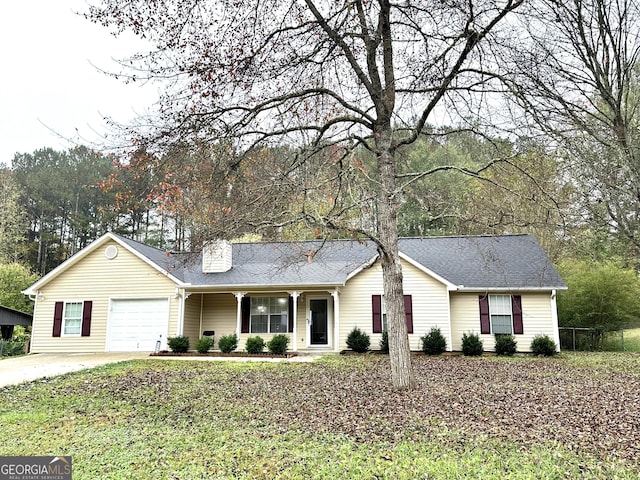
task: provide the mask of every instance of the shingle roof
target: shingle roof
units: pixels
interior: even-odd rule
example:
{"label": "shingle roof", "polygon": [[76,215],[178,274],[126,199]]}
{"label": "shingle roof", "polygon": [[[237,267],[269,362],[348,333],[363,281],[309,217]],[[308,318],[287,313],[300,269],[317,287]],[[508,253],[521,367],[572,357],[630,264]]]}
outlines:
{"label": "shingle roof", "polygon": [[399,245],[400,251],[415,261],[457,286],[463,286],[467,289],[485,289],[566,288],[565,284],[543,250],[532,235],[504,235],[496,236],[437,237],[401,239]]}
{"label": "shingle roof", "polygon": [[[310,241],[306,242],[240,243],[233,244],[232,253],[232,268],[228,272],[216,273],[202,273],[202,254],[185,258],[181,272],[174,274],[190,285],[209,285],[213,286],[236,285],[270,286],[283,285],[343,285],[351,273],[369,261],[377,254],[372,244],[365,245],[349,241]],[[308,252],[314,252],[311,262],[307,261]]]}
{"label": "shingle roof", "polygon": [[173,254],[166,251],[116,234],[110,234],[116,237],[121,241],[159,267],[171,273],[172,273],[177,269],[182,269],[181,260],[186,254]]}
{"label": "shingle roof", "polygon": [[[343,285],[352,273],[368,264],[378,254],[372,242],[363,243],[345,240],[294,242],[234,243],[232,250],[232,268],[226,273],[202,273],[202,254],[168,254],[161,250],[121,237],[122,241],[182,282],[194,286],[276,286]],[[566,286],[533,235],[504,235],[500,236],[454,236],[399,239],[399,250],[420,267],[434,273],[459,288],[480,290],[487,289],[560,289]],[[311,262],[306,261],[309,251],[315,252]]]}
{"label": "shingle roof", "polygon": [[0,325],[17,325],[28,326],[32,325],[33,315],[28,313],[23,312],[7,307],[0,305]]}

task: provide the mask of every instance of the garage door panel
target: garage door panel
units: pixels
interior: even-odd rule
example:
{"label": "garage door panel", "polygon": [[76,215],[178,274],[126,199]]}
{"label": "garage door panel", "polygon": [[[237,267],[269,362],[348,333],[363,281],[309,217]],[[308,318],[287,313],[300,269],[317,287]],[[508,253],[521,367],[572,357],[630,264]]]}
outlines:
{"label": "garage door panel", "polygon": [[168,299],[138,299],[136,300],[112,300],[109,317],[107,339],[107,351],[154,351],[157,339],[162,339],[163,347],[166,341],[168,326]]}

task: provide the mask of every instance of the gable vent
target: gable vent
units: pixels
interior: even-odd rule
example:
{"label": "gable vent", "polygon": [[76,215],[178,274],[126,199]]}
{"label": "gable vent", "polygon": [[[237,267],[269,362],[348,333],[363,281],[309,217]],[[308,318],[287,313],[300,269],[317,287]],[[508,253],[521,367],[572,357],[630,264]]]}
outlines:
{"label": "gable vent", "polygon": [[232,265],[232,246],[230,242],[226,240],[216,240],[208,243],[204,246],[203,255],[202,269],[204,273],[218,273],[225,272],[231,269]]}

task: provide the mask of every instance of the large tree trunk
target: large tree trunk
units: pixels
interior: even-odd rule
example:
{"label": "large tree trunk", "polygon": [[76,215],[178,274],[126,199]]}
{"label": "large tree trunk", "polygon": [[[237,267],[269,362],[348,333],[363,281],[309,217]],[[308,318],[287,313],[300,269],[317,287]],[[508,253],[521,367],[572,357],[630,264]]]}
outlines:
{"label": "large tree trunk", "polygon": [[378,197],[378,228],[379,250],[383,275],[383,283],[386,309],[390,359],[393,388],[408,390],[415,387],[415,379],[412,367],[408,334],[405,317],[402,268],[399,257],[397,217],[399,199],[397,199],[394,151],[391,147],[391,127],[380,134],[378,144],[382,147],[378,152],[378,163],[381,185]]}

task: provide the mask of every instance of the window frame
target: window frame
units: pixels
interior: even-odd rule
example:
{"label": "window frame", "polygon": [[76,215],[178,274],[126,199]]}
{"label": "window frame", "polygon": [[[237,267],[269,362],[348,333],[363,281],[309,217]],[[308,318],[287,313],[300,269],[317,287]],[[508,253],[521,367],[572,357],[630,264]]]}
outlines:
{"label": "window frame", "polygon": [[[372,304],[372,333],[384,333],[388,327],[386,307],[383,294],[371,294]],[[413,302],[411,294],[403,294],[403,298],[405,309],[405,321],[409,335],[414,333],[413,318]]]}
{"label": "window frame", "polygon": [[388,331],[387,315],[386,310],[386,306],[385,295],[381,295],[380,317],[381,319],[382,332],[384,332]]}
{"label": "window frame", "polygon": [[[513,296],[509,294],[488,294],[488,300],[490,331],[492,335],[514,335],[514,326],[513,303]],[[509,328],[509,332],[496,332],[494,326],[494,317],[508,317],[509,319],[508,324]],[[501,307],[508,306],[508,313],[503,307],[500,312],[496,312],[497,307],[496,302],[498,297],[502,298],[501,303],[502,303]]]}
{"label": "window frame", "polygon": [[[75,300],[73,301],[64,301],[63,304],[62,318],[61,329],[61,336],[70,337],[78,337],[82,336],[83,320],[84,305],[84,301],[80,300]],[[77,320],[78,322],[77,333],[67,333],[67,322],[70,320]],[[67,317],[69,305],[79,305],[79,313],[78,317]]]}
{"label": "window frame", "polygon": [[[253,296],[249,297],[249,329],[248,333],[253,334],[289,334],[289,297],[285,296],[273,295],[271,296],[260,296],[262,297]],[[266,316],[266,331],[254,331],[254,316],[262,316]],[[267,311],[261,315],[254,312],[254,304],[259,302],[264,303],[265,299],[268,302]],[[285,328],[281,331],[275,331],[272,327],[273,317],[280,316],[280,326]],[[280,312],[271,309],[276,306],[281,308]],[[266,305],[256,305],[255,308],[263,307]]]}

